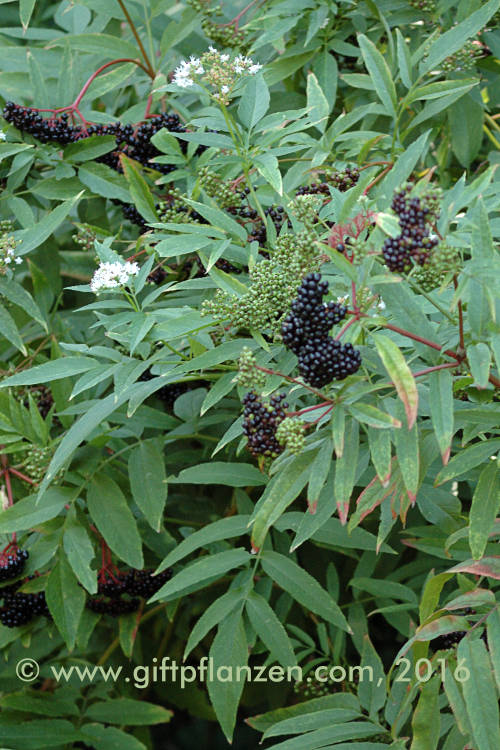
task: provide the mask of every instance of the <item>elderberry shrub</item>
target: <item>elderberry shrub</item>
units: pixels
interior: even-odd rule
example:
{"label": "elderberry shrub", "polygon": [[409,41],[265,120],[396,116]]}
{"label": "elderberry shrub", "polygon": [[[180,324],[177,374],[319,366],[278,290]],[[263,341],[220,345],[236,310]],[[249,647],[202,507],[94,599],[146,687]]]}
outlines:
{"label": "elderberry shrub", "polygon": [[22,572],[29,555],[28,551],[17,547],[8,547],[0,554],[0,582],[1,582],[13,579],[19,576]]}
{"label": "elderberry shrub", "polygon": [[432,250],[438,243],[438,237],[430,237],[430,223],[436,218],[435,209],[432,200],[428,202],[424,199],[408,196],[412,186],[407,186],[394,195],[391,207],[398,217],[401,229],[401,233],[397,238],[387,237],[383,244],[382,251],[385,262],[391,272],[402,272],[409,271],[412,267],[412,261],[421,266],[426,263]]}
{"label": "elderberry shrub", "polygon": [[281,330],[283,341],[287,347],[297,355],[300,374],[306,382],[315,387],[321,387],[335,380],[341,380],[360,369],[361,355],[350,343],[343,344],[329,337],[329,332],[333,326],[341,321],[346,316],[346,307],[332,301],[326,304],[322,300],[328,290],[328,282],[322,281],[320,273],[311,273],[304,278],[292,306],[292,311],[283,321]]}
{"label": "elderberry shrub", "polygon": [[278,394],[271,397],[270,404],[263,403],[255,391],[250,391],[243,397],[244,413],[243,431],[247,438],[247,447],[254,457],[263,456],[274,458],[284,450],[284,446],[278,442],[276,435],[277,426],[286,418],[285,410],[289,405],[284,401],[286,394]]}

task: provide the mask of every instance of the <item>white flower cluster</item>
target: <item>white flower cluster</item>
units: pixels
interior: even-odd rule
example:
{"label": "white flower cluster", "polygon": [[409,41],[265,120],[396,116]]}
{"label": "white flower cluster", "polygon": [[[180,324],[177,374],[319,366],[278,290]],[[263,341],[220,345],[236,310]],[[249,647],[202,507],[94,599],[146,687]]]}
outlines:
{"label": "white flower cluster", "polygon": [[122,262],[107,262],[101,263],[99,267],[95,272],[90,284],[90,289],[96,293],[103,289],[110,289],[127,284],[131,276],[137,275],[140,269],[138,263]]}
{"label": "white flower cluster", "polygon": [[9,247],[6,251],[5,256],[2,261],[7,265],[9,265],[13,260],[16,265],[23,263],[22,262],[22,258],[18,256],[15,256],[15,252],[13,248]]}
{"label": "white flower cluster", "polygon": [[7,267],[13,263],[18,265],[22,263],[22,258],[16,255],[16,248],[17,244],[13,236],[10,234],[12,230],[12,223],[8,220],[0,222],[0,274],[4,275],[6,273]]}
{"label": "white flower cluster", "polygon": [[192,86],[195,82],[192,75],[202,75],[205,71],[201,63],[200,59],[193,56],[192,55],[188,61],[182,61],[175,71],[173,81],[174,83],[183,88]]}
{"label": "white flower cluster", "polygon": [[5,141],[6,139],[6,135],[1,129],[0,131],[0,141]]}
{"label": "white flower cluster", "polygon": [[189,60],[182,61],[175,71],[173,78],[174,83],[183,88],[188,88],[199,82],[211,87],[213,98],[222,103],[227,104],[231,90],[240,77],[247,75],[254,75],[261,70],[262,64],[254,63],[252,59],[240,54],[231,61],[229,54],[221,53],[215,48],[211,46],[208,51],[199,58],[191,56]]}

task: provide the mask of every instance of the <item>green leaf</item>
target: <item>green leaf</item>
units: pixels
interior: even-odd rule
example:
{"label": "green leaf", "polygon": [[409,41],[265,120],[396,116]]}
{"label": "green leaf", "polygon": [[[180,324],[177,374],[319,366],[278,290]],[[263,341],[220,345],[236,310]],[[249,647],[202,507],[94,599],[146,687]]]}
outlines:
{"label": "green leaf", "polygon": [[497,750],[500,744],[499,710],[495,684],[494,684],[491,666],[485,645],[481,639],[472,640],[464,637],[460,642],[457,649],[457,660],[464,659],[465,667],[470,671],[470,677],[462,682],[462,689],[474,740],[478,750]]}
{"label": "green leaf", "polygon": [[391,437],[389,431],[370,428],[368,430],[368,437],[371,459],[376,472],[382,486],[387,488],[391,474]]}
{"label": "green leaf", "polygon": [[71,210],[84,194],[82,190],[70,200],[64,202],[57,206],[54,210],[47,213],[42,220],[37,223],[34,227],[14,233],[16,238],[21,244],[17,251],[18,255],[25,255],[38,247],[49,238],[64,220]]}
{"label": "green leaf", "polygon": [[256,486],[265,484],[267,480],[264,474],[251,464],[239,463],[210,462],[210,463],[199,464],[182,470],[176,478],[169,477],[169,482],[173,484],[213,484],[226,485],[234,487]]}
{"label": "green leaf", "polygon": [[4,534],[17,532],[35,528],[39,525],[58,516],[64,506],[74,498],[74,489],[54,487],[46,492],[42,503],[37,504],[37,495],[30,495],[18,501],[12,506],[0,512],[0,533]]}
{"label": "green leaf", "polygon": [[143,568],[142,543],[135,519],[119,486],[102,472],[99,476],[94,476],[89,488],[87,495],[88,510],[95,524],[111,549],[118,557],[134,568]]}
{"label": "green leaf", "polygon": [[407,431],[400,430],[396,430],[393,435],[395,446],[396,457],[408,495],[412,503],[415,501],[419,485],[420,457],[420,449],[418,423],[414,423],[412,428]]}
{"label": "green leaf", "polygon": [[478,388],[486,388],[488,384],[488,380],[490,372],[491,360],[491,355],[489,347],[485,343],[481,343],[469,345],[466,351],[471,373],[474,379],[473,385]]}
{"label": "green leaf", "polygon": [[19,0],[19,14],[21,23],[24,30],[28,28],[29,24],[35,5],[36,0]]}
{"label": "green leaf", "polygon": [[25,750],[38,750],[38,748],[51,748],[67,744],[72,744],[81,739],[81,734],[70,721],[59,719],[48,719],[46,720],[34,720],[19,722],[12,724],[3,723],[0,727],[0,739],[6,750],[8,746]]}
{"label": "green leaf", "polygon": [[296,666],[297,662],[293,649],[285,629],[279,620],[272,608],[264,598],[255,592],[251,592],[247,598],[245,606],[247,614],[254,629],[259,637],[279,664],[284,667]]}
{"label": "green leaf", "polygon": [[435,478],[434,485],[437,486],[462,475],[483,462],[500,450],[500,438],[480,442],[472,445],[461,451],[453,457],[447,466],[443,467]]}
{"label": "green leaf", "polygon": [[57,562],[52,569],[49,575],[45,592],[47,605],[58,629],[65,641],[70,652],[74,648],[80,619],[84,610],[86,598],[85,592],[78,582],[65,556],[61,553]]}
{"label": "green leaf", "polygon": [[129,698],[117,698],[95,703],[88,708],[85,715],[94,720],[106,723],[116,724],[128,726],[144,726],[168,723],[173,715],[172,711],[170,711],[161,706],[141,700],[136,700]]}
{"label": "green leaf", "polygon": [[324,590],[312,576],[290,559],[278,553],[265,550],[261,555],[261,563],[264,570],[275,583],[290,594],[297,602],[339,628],[347,632],[352,632],[341,610],[328,592]]}
{"label": "green leaf", "polygon": [[168,488],[165,469],[164,458],[155,441],[150,440],[142,442],[130,452],[128,467],[130,483],[133,499],[141,510],[151,526],[156,531],[160,531],[161,522],[168,492]]}
{"label": "green leaf", "polygon": [[23,385],[32,385],[44,383],[68,377],[85,372],[95,367],[97,361],[89,357],[73,357],[69,356],[51,361],[31,368],[9,377],[3,380],[0,384],[0,388]]}
{"label": "green leaf", "polygon": [[409,429],[412,428],[416,420],[418,408],[418,393],[416,383],[410,369],[397,345],[390,339],[386,336],[381,334],[373,334],[377,350],[387,371],[395,386],[399,397],[404,405]]}
{"label": "green leaf", "polygon": [[[383,664],[377,652],[370,639],[367,633],[363,638],[363,649],[361,655],[360,668],[367,671],[368,679],[360,679],[358,687],[358,695],[362,707],[368,711],[370,718],[376,719],[378,711],[384,707],[386,699],[386,683]],[[364,676],[365,672],[363,671],[359,675]]]}
{"label": "green leaf", "polygon": [[422,685],[421,692],[413,717],[412,722],[413,738],[410,750],[436,750],[439,741],[440,733],[440,714],[439,707],[440,675],[434,675],[430,680]]}
{"label": "green leaf", "polygon": [[381,182],[377,194],[383,195],[388,201],[396,189],[410,176],[419,160],[424,154],[428,145],[430,130],[428,130],[406,148],[396,161],[393,167]]}
{"label": "green leaf", "polygon": [[401,427],[401,421],[371,405],[358,402],[348,406],[349,411],[353,417],[360,422],[368,425],[374,428],[381,429],[385,429],[393,427],[397,429]]}
{"label": "green leaf", "polygon": [[484,113],[483,107],[471,96],[463,96],[448,109],[448,120],[450,124],[451,146],[456,157],[463,167],[470,167],[480,150],[484,135],[483,129]]}
{"label": "green leaf", "polygon": [[490,658],[493,666],[493,670],[497,687],[500,691],[500,614],[497,607],[489,614],[486,622],[487,628],[488,647],[490,652]]}
{"label": "green leaf", "polygon": [[97,750],[147,750],[146,746],[131,734],[120,730],[114,727],[107,727],[100,724],[88,723],[82,726],[81,730],[84,740],[87,745],[91,744]]}
{"label": "green leaf", "polygon": [[44,317],[39,307],[28,292],[19,284],[13,280],[6,281],[4,278],[0,278],[0,294],[7,298],[11,302],[23,309],[27,313],[35,320],[41,324],[46,331],[48,330]]}
{"label": "green leaf", "polygon": [[311,122],[322,134],[325,131],[330,111],[330,107],[327,99],[314,73],[309,73],[307,77],[307,99],[308,115]]}
{"label": "green leaf", "polygon": [[131,196],[136,207],[145,220],[149,222],[157,222],[158,218],[155,207],[155,201],[151,192],[145,180],[132,161],[122,153],[120,156],[120,162],[123,168],[124,174],[129,186]]}
{"label": "green leaf", "polygon": [[78,175],[81,182],[85,185],[96,195],[112,199],[117,199],[127,203],[131,203],[131,197],[125,177],[104,164],[96,162],[90,162],[79,168]]}
{"label": "green leaf", "polygon": [[255,508],[253,516],[252,539],[252,547],[255,551],[261,548],[270,528],[304,488],[309,478],[311,455],[306,452],[293,458],[286,471],[281,472],[271,479]]}
{"label": "green leaf", "polygon": [[209,657],[212,661],[215,679],[207,681],[208,692],[218,720],[228,742],[231,743],[234,729],[236,722],[237,711],[245,681],[245,667],[248,661],[248,647],[240,610],[229,615],[220,625],[209,652]]}
{"label": "green leaf", "polygon": [[361,50],[365,65],[373,82],[377,95],[382,102],[388,114],[395,118],[397,107],[397,98],[396,91],[392,75],[384,58],[371,40],[363,34],[358,34],[358,43]]}
{"label": "green leaf", "polygon": [[116,137],[112,135],[106,136],[94,135],[67,145],[64,150],[64,159],[65,161],[78,163],[93,160],[100,156],[116,149]]}
{"label": "green leaf", "polygon": [[457,24],[440,36],[432,43],[425,58],[420,67],[421,76],[434,69],[446,58],[461,49],[469,38],[473,37],[481,30],[500,7],[500,0],[490,0],[460,23]]}
{"label": "green leaf", "polygon": [[308,486],[308,504],[311,513],[315,513],[318,499],[329,474],[332,464],[333,441],[328,438],[323,441],[320,449],[315,458],[311,468]]}
{"label": "green leaf", "polygon": [[338,66],[335,57],[326,49],[325,49],[317,54],[313,63],[313,71],[317,79],[319,86],[327,101],[329,113],[334,109],[337,92],[338,80]]}
{"label": "green leaf", "polygon": [[183,659],[185,660],[189,654],[207,634],[211,629],[217,625],[230,614],[243,599],[243,589],[232,589],[227,592],[214,601],[203,613],[190,632],[184,652]]}
{"label": "green leaf", "polygon": [[451,448],[451,443],[454,431],[453,384],[452,375],[448,369],[443,369],[431,373],[429,378],[430,392],[429,396],[431,420],[444,465],[448,462]]}
{"label": "green leaf", "polygon": [[268,152],[257,156],[254,158],[253,163],[257,170],[262,176],[274,189],[281,197],[283,194],[283,189],[282,178],[277,157],[273,154]]}
{"label": "green leaf", "polygon": [[80,582],[87,590],[91,594],[97,593],[97,584],[96,571],[91,569],[90,564],[94,558],[95,554],[92,544],[85,528],[77,522],[75,518],[68,518],[65,525],[63,538],[64,550],[75,575]]}
{"label": "green leaf", "polygon": [[500,508],[500,475],[495,461],[490,461],[482,470],[474,492],[469,515],[469,542],[473,558],[479,560],[483,555],[498,512]]}
{"label": "green leaf", "polygon": [[397,50],[397,55],[400,77],[404,85],[408,90],[412,84],[412,67],[410,51],[409,50],[409,46],[399,28],[396,28]]}
{"label": "green leaf", "polygon": [[259,74],[251,77],[246,85],[242,95],[238,109],[238,116],[241,122],[250,130],[259,122],[266,113],[269,107],[270,99],[269,89],[262,75]]}
{"label": "green leaf", "polygon": [[226,518],[222,518],[191,534],[177,545],[166,557],[159,566],[156,572],[160,572],[176,563],[198,549],[206,547],[214,542],[238,537],[247,533],[249,517],[248,515],[237,515]]}
{"label": "green leaf", "polygon": [[351,419],[347,422],[344,451],[341,457],[337,458],[334,483],[334,492],[338,514],[342,524],[345,524],[347,520],[350,500],[355,480],[358,460],[359,448],[359,425],[357,421]]}
{"label": "green leaf", "polygon": [[0,305],[0,331],[2,336],[6,339],[17,349],[24,355],[27,356],[27,350],[21,337],[14,320],[8,311],[4,307]]}
{"label": "green leaf", "polygon": [[211,578],[219,577],[230,570],[246,563],[250,558],[250,554],[242,548],[233,549],[203,557],[183,569],[169,581],[150,599],[151,602],[159,600],[171,599],[182,591],[195,585],[199,588],[203,587],[204,582]]}
{"label": "green leaf", "polygon": [[324,708],[321,710],[317,710],[310,713],[305,713],[279,721],[266,730],[263,739],[276,736],[290,734],[301,734],[325,727],[349,721],[361,717],[359,710],[347,708]]}

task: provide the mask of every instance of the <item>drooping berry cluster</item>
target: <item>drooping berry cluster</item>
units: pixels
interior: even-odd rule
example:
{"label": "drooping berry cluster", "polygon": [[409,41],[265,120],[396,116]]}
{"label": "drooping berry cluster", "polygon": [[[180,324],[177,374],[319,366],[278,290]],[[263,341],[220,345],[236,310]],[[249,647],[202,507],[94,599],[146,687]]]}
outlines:
{"label": "drooping berry cluster", "polygon": [[11,542],[0,554],[0,582],[2,582],[16,578],[22,573],[26,562],[29,557],[28,551],[20,548],[15,544]]}
{"label": "drooping berry cluster", "polygon": [[254,457],[263,456],[273,458],[277,456],[284,450],[284,446],[277,441],[276,432],[279,425],[286,417],[285,410],[288,406],[285,400],[286,394],[277,394],[271,397],[269,404],[264,403],[255,391],[250,391],[243,397],[244,413],[243,431],[247,438],[247,446]]}
{"label": "drooping berry cluster", "polygon": [[32,593],[24,593],[16,591],[11,591],[4,594],[5,589],[0,589],[0,598],[3,597],[3,605],[0,609],[0,621],[3,626],[11,628],[22,626],[30,622],[34,617],[42,615],[50,616],[46,601],[44,592]]}
{"label": "drooping berry cluster", "polygon": [[89,597],[86,604],[87,608],[98,614],[106,614],[115,617],[134,612],[139,608],[141,598],[147,600],[161,588],[172,577],[172,571],[168,569],[155,576],[152,569],[139,570],[134,569],[124,572],[116,570],[112,575],[108,570],[101,571],[99,578],[97,596]]}
{"label": "drooping berry cluster", "polygon": [[[159,399],[164,402],[167,407],[171,408],[178,397],[194,389],[204,387],[208,385],[207,381],[201,380],[191,380],[193,381],[188,381],[172,383],[163,386],[156,391],[154,395]],[[157,376],[152,374],[149,368],[143,372],[139,378],[139,381],[148,381]]]}
{"label": "drooping berry cluster", "polygon": [[335,379],[340,380],[357,371],[361,363],[360,353],[349,343],[344,345],[328,336],[332,326],[340,322],[346,316],[346,308],[336,302],[323,303],[323,298],[328,290],[328,282],[322,280],[320,273],[311,273],[304,278],[299,288],[290,313],[282,323],[281,330],[284,344],[297,355],[299,362],[299,372],[306,382],[315,387],[322,387]]}
{"label": "drooping berry cluster", "polygon": [[437,236],[430,236],[430,225],[436,218],[435,200],[432,195],[427,198],[410,197],[411,186],[407,186],[394,195],[391,207],[398,217],[402,233],[397,238],[389,237],[384,241],[382,249],[384,260],[390,271],[395,272],[403,272],[411,270],[413,261],[419,265],[424,265],[427,261],[433,248],[438,244],[439,240]]}

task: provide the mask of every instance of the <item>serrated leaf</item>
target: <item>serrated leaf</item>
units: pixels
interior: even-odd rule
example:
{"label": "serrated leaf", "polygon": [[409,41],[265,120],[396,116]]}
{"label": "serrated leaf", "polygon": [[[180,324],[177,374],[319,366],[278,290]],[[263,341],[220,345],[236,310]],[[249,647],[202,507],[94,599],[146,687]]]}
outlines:
{"label": "serrated leaf", "polygon": [[85,592],[78,582],[65,556],[61,554],[56,564],[49,575],[45,592],[47,605],[58,629],[65,641],[70,652],[74,647],[79,623],[84,609],[86,598]]}
{"label": "serrated leaf", "polygon": [[168,488],[163,455],[154,441],[143,441],[130,453],[128,467],[131,491],[135,502],[141,510],[151,526],[156,531],[160,531],[160,527],[168,492]]}
{"label": "serrated leaf", "polygon": [[285,629],[279,620],[272,608],[264,598],[255,592],[250,592],[245,605],[246,612],[254,629],[271,654],[278,662],[283,667],[288,667],[295,666],[297,662],[293,649]]}
{"label": "serrated leaf", "polygon": [[388,114],[394,117],[396,116],[397,102],[396,90],[392,76],[388,66],[383,56],[370,39],[363,34],[358,34],[358,43],[361,50],[366,68],[369,73],[375,88],[377,94],[386,109]]}
{"label": "serrated leaf", "polygon": [[483,555],[500,506],[500,474],[496,462],[490,461],[481,472],[473,497],[469,515],[469,542],[473,558],[479,560]]}

